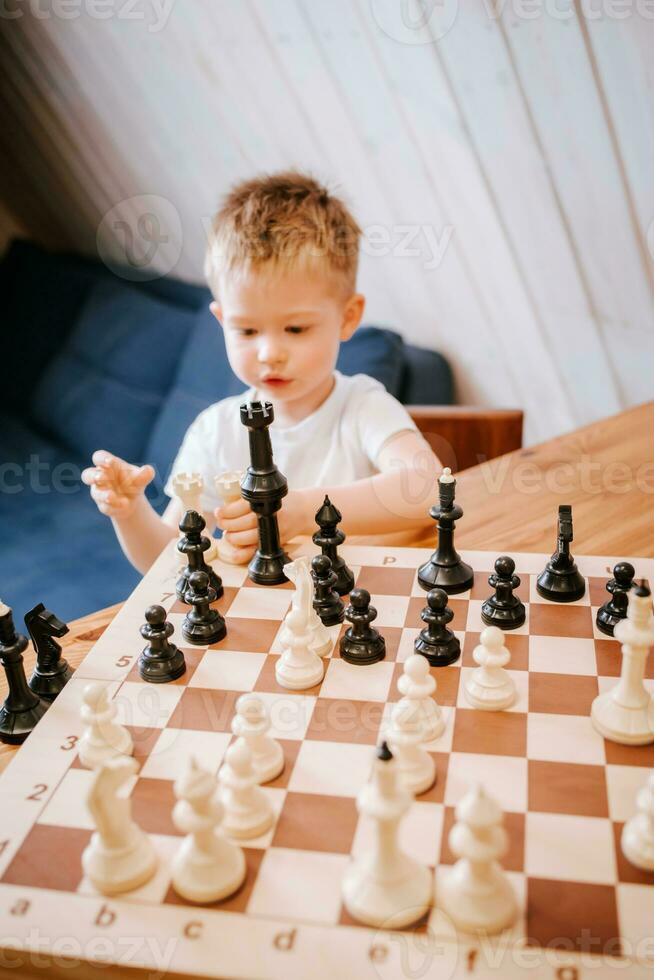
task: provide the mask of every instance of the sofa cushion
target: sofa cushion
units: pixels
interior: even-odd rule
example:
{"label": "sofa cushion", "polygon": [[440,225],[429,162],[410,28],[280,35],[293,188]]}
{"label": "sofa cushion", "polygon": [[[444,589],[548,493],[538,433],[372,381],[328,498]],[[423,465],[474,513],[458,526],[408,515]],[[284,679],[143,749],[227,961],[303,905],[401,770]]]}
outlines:
{"label": "sofa cushion", "polygon": [[164,303],[134,288],[115,281],[99,281],[91,289],[76,324],[63,347],[46,368],[33,396],[31,410],[32,419],[45,431],[86,458],[99,446],[137,463],[147,446],[151,431],[175,374],[180,353],[186,342],[195,317],[194,312]]}
{"label": "sofa cushion", "polygon": [[[160,491],[166,481],[170,467],[187,429],[196,416],[210,404],[221,399],[246,391],[247,387],[234,375],[227,358],[222,329],[209,309],[205,308],[198,312],[195,326],[180,363],[174,385],[157,420],[144,458],[157,470],[156,487]],[[372,327],[360,327],[350,340],[341,345],[336,367],[345,374],[365,373],[381,381],[392,394],[398,396],[403,373],[403,339],[393,331]]]}

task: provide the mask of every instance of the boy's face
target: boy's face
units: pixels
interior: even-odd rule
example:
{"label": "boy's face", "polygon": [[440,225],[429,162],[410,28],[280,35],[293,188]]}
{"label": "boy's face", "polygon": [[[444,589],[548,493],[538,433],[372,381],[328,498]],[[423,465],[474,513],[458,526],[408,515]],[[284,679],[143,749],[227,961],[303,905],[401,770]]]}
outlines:
{"label": "boy's face", "polygon": [[278,417],[287,421],[299,421],[319,406],[332,388],[332,375],[341,342],[352,336],[362,317],[365,301],[361,294],[353,294],[347,300],[337,293],[333,283],[328,279],[309,276],[306,272],[295,271],[270,273],[254,270],[222,282],[220,303],[212,303],[211,308],[223,327],[228,359],[236,375],[246,384],[257,389],[261,396],[272,401]]}

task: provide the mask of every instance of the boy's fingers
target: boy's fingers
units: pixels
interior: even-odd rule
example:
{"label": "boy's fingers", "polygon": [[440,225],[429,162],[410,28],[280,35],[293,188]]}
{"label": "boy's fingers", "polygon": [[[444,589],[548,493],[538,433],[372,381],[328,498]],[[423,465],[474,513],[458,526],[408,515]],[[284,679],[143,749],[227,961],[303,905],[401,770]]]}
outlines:
{"label": "boy's fingers", "polygon": [[250,530],[238,531],[229,531],[229,542],[240,548],[256,545],[258,544],[258,532],[255,528]]}
{"label": "boy's fingers", "polygon": [[154,469],[151,465],[147,464],[138,468],[131,478],[131,485],[138,488],[143,488],[149,484],[153,480],[155,473]]}
{"label": "boy's fingers", "polygon": [[96,450],[92,456],[92,461],[95,466],[105,466],[114,462],[117,458],[107,451],[103,450]]}
{"label": "boy's fingers", "polygon": [[92,486],[96,483],[98,475],[98,470],[94,467],[88,467],[83,470],[81,474],[81,481],[88,486]]}
{"label": "boy's fingers", "polygon": [[217,508],[216,516],[223,518],[231,519],[241,517],[249,512],[252,513],[249,502],[241,497],[240,499],[223,506]]}
{"label": "boy's fingers", "polygon": [[223,515],[220,519],[220,528],[226,531],[233,532],[250,530],[257,528],[257,519],[253,512],[251,512],[243,516],[231,519],[225,518]]}

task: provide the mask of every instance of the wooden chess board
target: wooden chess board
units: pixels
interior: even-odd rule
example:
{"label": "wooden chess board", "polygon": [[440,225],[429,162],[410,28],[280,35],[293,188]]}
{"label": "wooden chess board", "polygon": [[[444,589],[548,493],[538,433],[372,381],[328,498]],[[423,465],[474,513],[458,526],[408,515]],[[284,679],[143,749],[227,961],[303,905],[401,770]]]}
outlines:
{"label": "wooden chess board", "polygon": [[[637,871],[622,857],[618,836],[654,761],[654,746],[627,747],[604,741],[594,730],[588,717],[593,697],[614,684],[622,664],[618,643],[595,630],[594,617],[615,558],[576,557],[589,586],[583,599],[569,605],[551,604],[535,594],[535,579],[549,555],[514,554],[527,612],[526,625],[506,636],[519,699],[507,712],[471,710],[463,696],[462,676],[475,666],[471,654],[482,628],[480,611],[495,553],[463,552],[477,573],[472,591],[450,599],[463,652],[455,666],[432,670],[447,724],[443,736],[427,746],[437,761],[437,784],[415,801],[400,830],[403,847],[436,871],[436,884],[453,860],[447,840],[455,805],[472,781],[480,780],[503,808],[511,846],[504,863],[519,899],[520,919],[508,933],[486,940],[457,934],[436,906],[425,921],[400,933],[360,926],[349,918],[341,902],[341,879],[351,857],[365,847],[371,828],[358,816],[354,799],[369,773],[374,748],[391,703],[399,699],[396,683],[412,647],[425,598],[415,572],[431,553],[428,549],[345,546],[340,550],[379,612],[375,625],[386,635],[387,659],[371,666],[349,666],[332,650],[321,685],[297,694],[277,687],[274,666],[280,652],[277,636],[291,599],[291,583],[271,588],[253,585],[245,568],[214,563],[226,589],[217,604],[227,619],[227,638],[207,649],[181,644],[180,627],[186,608],[174,598],[174,581],[180,563],[173,544],[163,552],[0,779],[0,945],[26,951],[23,976],[29,976],[30,953],[113,964],[117,975],[135,966],[195,976],[265,978],[486,977],[614,977],[618,966],[629,964],[629,977],[652,976],[654,961],[654,875]],[[285,770],[264,788],[278,814],[273,830],[244,846],[248,870],[244,886],[230,899],[205,908],[186,904],[170,887],[170,860],[181,840],[172,822],[173,783],[192,752],[203,766],[217,772],[228,744],[235,701],[243,691],[259,692],[271,711],[272,731],[284,747]],[[106,681],[119,709],[118,717],[132,732],[140,770],[130,786],[134,817],[153,838],[161,862],[154,878],[138,890],[113,898],[100,897],[82,874],[80,858],[93,829],[84,801],[93,776],[76,759],[81,693],[90,679]],[[143,644],[139,631],[147,605],[164,604],[187,659],[187,672],[175,683],[154,686],[141,681],[134,666]],[[631,559],[639,576],[654,580],[654,559]],[[648,684],[654,686],[654,657],[649,659]],[[344,625],[330,629],[336,642]],[[310,545],[292,552],[312,554]]]}

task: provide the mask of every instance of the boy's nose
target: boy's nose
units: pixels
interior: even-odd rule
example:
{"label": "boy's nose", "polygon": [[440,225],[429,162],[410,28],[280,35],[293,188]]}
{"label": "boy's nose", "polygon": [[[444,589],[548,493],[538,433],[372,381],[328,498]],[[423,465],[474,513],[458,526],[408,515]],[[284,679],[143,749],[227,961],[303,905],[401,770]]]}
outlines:
{"label": "boy's nose", "polygon": [[283,363],[286,359],[286,353],[282,345],[278,343],[267,341],[259,346],[258,357],[259,362],[271,366]]}

